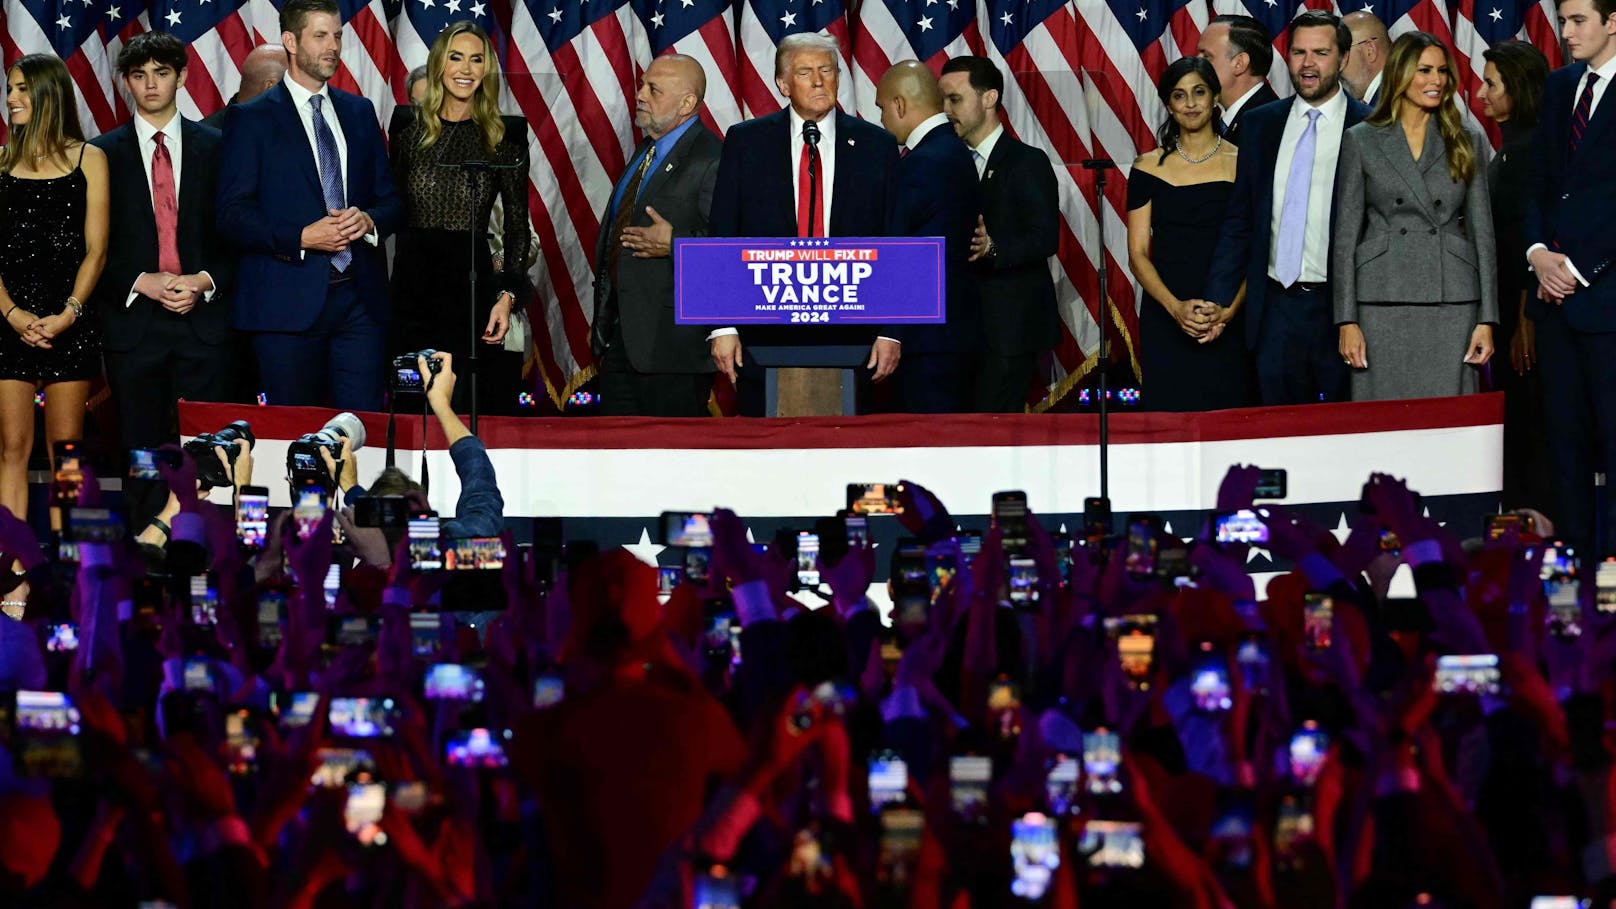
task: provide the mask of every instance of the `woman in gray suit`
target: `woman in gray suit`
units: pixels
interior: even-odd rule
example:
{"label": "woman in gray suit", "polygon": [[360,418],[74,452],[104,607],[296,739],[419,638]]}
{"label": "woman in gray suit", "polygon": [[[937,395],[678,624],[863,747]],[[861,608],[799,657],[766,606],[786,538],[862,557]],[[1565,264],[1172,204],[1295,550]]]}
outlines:
{"label": "woman in gray suit", "polygon": [[1434,35],[1410,31],[1396,41],[1389,56],[1383,90],[1373,116],[1345,132],[1340,151],[1331,274],[1340,354],[1353,369],[1353,400],[1399,399],[1457,395],[1478,390],[1479,369],[1494,353],[1492,326],[1498,320],[1495,247],[1485,166],[1486,138],[1465,126],[1454,100],[1457,69],[1448,48]]}

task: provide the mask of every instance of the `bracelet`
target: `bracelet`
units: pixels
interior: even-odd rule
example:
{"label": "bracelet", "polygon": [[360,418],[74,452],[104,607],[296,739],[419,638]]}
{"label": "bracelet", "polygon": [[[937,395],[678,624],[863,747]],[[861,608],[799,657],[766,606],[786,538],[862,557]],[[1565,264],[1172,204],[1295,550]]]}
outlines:
{"label": "bracelet", "polygon": [[76,319],[83,317],[83,303],[74,296],[69,296],[66,301],[69,308],[74,311]]}
{"label": "bracelet", "polygon": [[6,313],[4,317],[8,323],[10,316],[20,308],[20,304],[14,303],[12,307]]}
{"label": "bracelet", "polygon": [[165,538],[171,538],[172,534],[171,528],[168,524],[157,517],[152,517],[148,523],[147,527],[154,527],[163,533]]}

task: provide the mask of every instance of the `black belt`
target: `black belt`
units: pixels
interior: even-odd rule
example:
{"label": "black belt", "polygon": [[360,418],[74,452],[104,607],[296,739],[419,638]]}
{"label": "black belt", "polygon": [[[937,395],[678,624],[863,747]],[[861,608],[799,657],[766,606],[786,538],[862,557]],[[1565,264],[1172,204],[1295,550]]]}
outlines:
{"label": "black belt", "polygon": [[1269,291],[1273,293],[1318,293],[1327,291],[1329,287],[1329,282],[1311,282],[1297,281],[1288,288],[1272,278],[1267,281]]}
{"label": "black belt", "polygon": [[337,271],[334,267],[328,271],[328,286],[335,286],[348,283],[354,279],[350,273]]}

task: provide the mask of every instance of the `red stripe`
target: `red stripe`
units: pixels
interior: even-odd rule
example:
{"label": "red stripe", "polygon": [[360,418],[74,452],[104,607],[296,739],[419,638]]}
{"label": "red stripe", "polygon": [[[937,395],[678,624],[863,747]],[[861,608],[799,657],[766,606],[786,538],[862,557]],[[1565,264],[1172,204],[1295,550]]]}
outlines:
{"label": "red stripe", "polygon": [[[915,415],[725,420],[719,432],[709,420],[634,418],[482,418],[479,435],[490,449],[545,450],[695,449],[720,450],[895,448],[951,448],[1094,445],[1098,439],[1098,415],[1084,414],[919,416]],[[1501,425],[1504,406],[1501,392],[1440,399],[1267,407],[1194,414],[1114,413],[1109,420],[1110,442],[1115,445],[1208,442],[1311,436],[1348,436],[1369,432],[1413,431]],[[179,403],[180,433],[188,436],[215,429],[235,419],[247,419],[259,439],[292,439],[321,425],[336,411],[318,408]],[[398,449],[420,448],[420,420],[397,420]],[[385,439],[386,414],[360,414],[370,439]],[[435,421],[429,421],[429,447],[443,449],[445,439]]]}
{"label": "red stripe", "polygon": [[99,75],[94,70],[84,52],[80,51],[70,56],[65,62],[75,82],[80,88],[94,125],[99,132],[106,132],[116,127],[119,119],[117,113],[109,102]]}
{"label": "red stripe", "polygon": [[853,43],[853,54],[856,65],[872,83],[878,82],[894,62],[888,58],[873,34],[869,29],[866,20],[861,16],[857,23]]}
{"label": "red stripe", "polygon": [[[618,173],[627,160],[621,143],[608,114],[604,99],[596,93],[597,86],[581,78],[563,78],[563,85],[573,104],[578,124],[582,129],[594,154],[608,173]],[[568,43],[551,54],[556,72],[569,76],[585,72],[576,46]],[[550,154],[551,161],[558,160],[557,156]]]}
{"label": "red stripe", "polygon": [[225,100],[214,81],[213,74],[203,63],[194,44],[186,46],[188,61],[186,71],[185,89],[204,117],[224,107]]}
{"label": "red stripe", "polygon": [[238,71],[255,44],[252,36],[249,32],[241,14],[237,13],[227,16],[218,23],[214,30]]}
{"label": "red stripe", "polygon": [[[736,41],[731,22],[726,17],[715,17],[700,28],[698,32],[718,71],[707,74],[710,94],[716,81],[724,95],[735,103],[737,109],[741,111]],[[709,105],[702,118],[721,138],[725,133],[712,118]]]}
{"label": "red stripe", "polygon": [[393,69],[392,60],[392,39],[385,26],[369,5],[361,9],[349,20],[349,24],[378,71],[385,79]]}
{"label": "red stripe", "polygon": [[1136,97],[1129,88],[1129,84],[1109,55],[1103,43],[1088,22],[1080,16],[1071,17],[1072,32],[1069,36],[1062,34],[1058,44],[1064,54],[1072,63],[1073,73],[1102,73],[1106,78],[1096,81],[1102,99],[1129,133],[1137,148],[1153,148],[1153,127],[1145,122]]}
{"label": "red stripe", "polygon": [[1556,26],[1553,19],[1539,5],[1535,4],[1527,13],[1525,20],[1525,31],[1531,43],[1544,53],[1548,59],[1550,68],[1558,68],[1561,64],[1561,47]]}

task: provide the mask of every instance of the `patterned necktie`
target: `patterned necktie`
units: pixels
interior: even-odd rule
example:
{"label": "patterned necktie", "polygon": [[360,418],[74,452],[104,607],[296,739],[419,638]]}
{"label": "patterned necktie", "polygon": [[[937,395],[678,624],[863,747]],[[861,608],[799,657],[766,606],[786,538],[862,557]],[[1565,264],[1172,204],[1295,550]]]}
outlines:
{"label": "patterned necktie", "polygon": [[985,171],[986,161],[983,155],[977,149],[972,149],[971,152],[974,163],[979,176],[979,180],[983,178]]}
{"label": "patterned necktie", "polygon": [[[334,135],[322,112],[323,97],[313,94],[310,99],[318,165],[325,204],[328,210],[342,211],[346,206],[339,152]],[[345,272],[352,260],[352,250],[345,249],[331,254],[331,266],[339,272]]]}
{"label": "patterned necktie", "polygon": [[1595,85],[1600,78],[1598,74],[1590,70],[1585,87],[1576,106],[1571,127],[1570,154],[1575,154],[1581,141],[1591,115],[1592,103]]}
{"label": "patterned necktie", "polygon": [[182,274],[181,262],[177,247],[177,197],[172,158],[165,144],[165,134],[159,131],[154,135],[155,145],[151,167],[153,208],[157,231],[159,270],[166,273],[176,275]]}
{"label": "patterned necktie", "polygon": [[1300,278],[1317,137],[1317,125],[1321,112],[1315,108],[1306,111],[1309,121],[1297,144],[1288,174],[1280,220],[1275,266],[1278,281],[1288,288]]}
{"label": "patterned necktie", "polygon": [[615,283],[617,264],[622,247],[622,235],[632,220],[641,185],[656,155],[656,144],[653,140],[649,145],[621,196],[610,229],[610,240],[607,251],[607,271]]}

